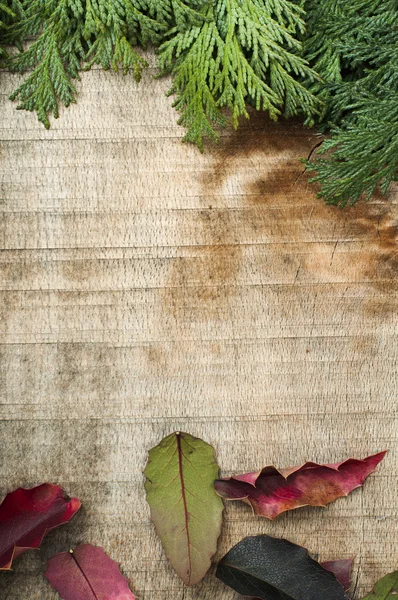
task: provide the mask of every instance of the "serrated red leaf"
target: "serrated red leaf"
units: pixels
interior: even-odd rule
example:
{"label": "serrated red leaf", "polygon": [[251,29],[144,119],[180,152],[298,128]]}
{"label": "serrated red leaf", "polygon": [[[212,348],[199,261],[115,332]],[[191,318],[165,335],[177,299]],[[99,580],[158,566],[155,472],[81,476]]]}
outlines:
{"label": "serrated red leaf", "polygon": [[309,505],[314,506],[324,506],[338,498],[347,495],[354,489],[362,485],[364,481],[375,469],[387,452],[382,452],[362,460],[349,459],[341,463],[335,464],[320,465],[309,461],[302,466],[277,470],[274,466],[265,467],[261,471],[239,475],[224,479],[216,480],[215,487],[217,493],[226,500],[241,500],[251,505],[255,514],[271,519],[286,511]]}
{"label": "serrated red leaf", "polygon": [[119,565],[108,556],[102,548],[87,544],[83,544],[76,547],[73,551],[57,554],[48,561],[48,566],[45,575],[55,590],[59,593],[63,600],[135,600],[135,596],[129,588],[128,582],[120,572]]}
{"label": "serrated red leaf", "polygon": [[27,550],[39,547],[43,538],[49,530],[70,520],[80,507],[80,501],[76,498],[69,499],[61,487],[46,483],[30,489],[20,488],[8,494],[0,505],[0,570],[10,570],[13,559]]}
{"label": "serrated red leaf", "polygon": [[324,562],[320,563],[323,568],[333,573],[346,592],[349,590],[351,582],[351,572],[353,559],[351,558],[349,559],[341,559]]}

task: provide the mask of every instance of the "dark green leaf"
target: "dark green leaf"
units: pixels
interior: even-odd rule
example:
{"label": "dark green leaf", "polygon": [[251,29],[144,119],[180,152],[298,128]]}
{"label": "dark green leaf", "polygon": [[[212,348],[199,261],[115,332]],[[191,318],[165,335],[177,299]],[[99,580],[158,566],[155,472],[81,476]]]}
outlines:
{"label": "dark green leaf", "polygon": [[217,577],[240,594],[266,600],[349,600],[344,590],[333,574],[326,570],[317,562],[310,557],[307,550],[286,540],[271,537],[266,534],[252,537],[247,537],[231,549],[220,561],[216,573]]}
{"label": "dark green leaf", "polygon": [[362,600],[396,600],[398,593],[398,570],[387,575],[377,582],[375,586],[373,591]]}

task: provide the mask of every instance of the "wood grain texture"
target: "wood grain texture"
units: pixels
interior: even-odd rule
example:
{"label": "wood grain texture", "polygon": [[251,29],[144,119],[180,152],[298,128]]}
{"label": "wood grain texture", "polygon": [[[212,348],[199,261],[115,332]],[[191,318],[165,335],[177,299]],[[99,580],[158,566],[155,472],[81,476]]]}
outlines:
{"label": "wood grain texture", "polygon": [[220,147],[208,147],[202,156],[194,147],[181,144],[182,131],[165,93],[169,81],[154,81],[149,70],[139,87],[132,79],[96,70],[84,74],[78,104],[63,112],[48,132],[29,114],[17,112],[7,98],[19,77],[0,72],[1,134],[0,164],[1,240],[0,312],[1,318],[1,394],[0,493],[46,481],[59,483],[85,506],[71,524],[49,534],[40,552],[29,552],[15,562],[14,572],[0,576],[0,597],[9,600],[55,600],[56,595],[42,575],[47,557],[86,541],[100,545],[118,562],[141,600],[237,600],[237,596],[210,575],[200,585],[185,591],[164,557],[145,503],[142,473],[149,449],[172,430],[188,431],[214,445],[223,474],[257,469],[271,462],[280,468],[309,460],[328,462],[390,450],[383,464],[362,489],[336,502],[327,510],[309,508],[282,515],[273,524],[253,516],[247,506],[228,503],[218,556],[246,535],[267,532],[305,545],[321,560],[354,556],[355,599],[369,591],[376,579],[398,566],[397,453],[398,308],[397,252],[398,194],[395,188],[387,201],[378,197],[347,210],[325,207],[309,185],[298,158],[307,155],[319,138],[296,122],[276,125],[257,115],[237,132],[225,131]]}

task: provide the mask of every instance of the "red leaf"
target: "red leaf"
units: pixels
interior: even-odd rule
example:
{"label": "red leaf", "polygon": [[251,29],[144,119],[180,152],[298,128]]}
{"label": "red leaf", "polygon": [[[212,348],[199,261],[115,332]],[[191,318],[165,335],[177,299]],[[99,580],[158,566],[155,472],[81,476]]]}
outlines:
{"label": "red leaf", "polygon": [[89,544],[84,544],[76,547],[73,551],[57,554],[48,561],[48,566],[45,575],[55,590],[59,593],[63,600],[136,600],[130,589],[127,581],[120,572],[118,564],[106,555],[103,549]]}
{"label": "red leaf", "polygon": [[323,568],[333,573],[337,579],[343,587],[345,591],[349,590],[351,582],[351,571],[353,559],[342,559],[324,562],[320,563]]}
{"label": "red leaf", "polygon": [[49,530],[70,520],[80,507],[80,501],[76,498],[69,499],[61,487],[50,484],[44,484],[30,489],[19,488],[7,495],[0,506],[0,570],[10,570],[13,559],[29,549],[39,547],[43,538]]}
{"label": "red leaf", "polygon": [[310,461],[299,467],[288,468],[279,470],[272,466],[266,467],[260,471],[215,481],[215,489],[220,496],[228,500],[241,500],[251,505],[255,514],[271,519],[286,511],[308,505],[315,506],[323,506],[342,496],[346,496],[354,489],[360,486],[383,458],[387,452],[382,452],[362,460],[350,459],[338,464],[320,465]]}

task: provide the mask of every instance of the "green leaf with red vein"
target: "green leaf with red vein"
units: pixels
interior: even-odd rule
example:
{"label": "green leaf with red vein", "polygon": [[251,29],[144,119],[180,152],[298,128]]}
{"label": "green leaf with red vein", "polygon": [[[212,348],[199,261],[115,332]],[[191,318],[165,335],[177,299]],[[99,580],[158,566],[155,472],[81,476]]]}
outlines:
{"label": "green leaf with red vein", "polygon": [[333,573],[325,569],[317,562],[310,557],[306,549],[283,539],[276,538],[266,535],[260,535],[245,538],[230,550],[220,561],[217,568],[216,575],[219,579],[242,595],[264,600],[349,600],[345,591]]}
{"label": "green leaf with red vein", "polygon": [[13,559],[29,549],[34,549],[39,547],[45,534],[51,529],[69,521],[80,507],[80,501],[76,498],[69,499],[61,487],[46,483],[30,489],[20,488],[8,494],[0,506],[0,570],[10,570]]}
{"label": "green leaf with red vein", "polygon": [[59,593],[63,600],[135,600],[135,597],[129,588],[128,582],[120,572],[118,564],[106,555],[103,549],[89,544],[83,544],[76,547],[73,551],[57,554],[49,560],[45,575],[55,590]]}
{"label": "green leaf with red vein", "polygon": [[212,447],[202,440],[185,433],[175,432],[163,439],[159,445],[150,450],[148,463],[145,470],[147,500],[151,509],[151,517],[166,554],[174,569],[186,585],[194,585],[203,578],[211,564],[211,559],[216,550],[218,538],[221,530],[223,503],[214,490],[214,482],[218,475],[218,467],[215,461]]}
{"label": "green leaf with red vein", "polygon": [[395,600],[398,596],[398,570],[387,575],[377,582],[372,592],[366,596],[363,600]]}
{"label": "green leaf with red vein", "polygon": [[273,466],[268,466],[259,471],[217,480],[215,484],[215,489],[220,496],[228,500],[241,500],[251,505],[255,514],[273,519],[281,513],[290,510],[309,505],[314,506],[324,506],[338,498],[347,495],[354,489],[362,485],[364,481],[385,456],[386,452],[382,452],[362,460],[349,459],[344,462],[336,464],[320,465],[310,461],[299,467],[277,469]]}

